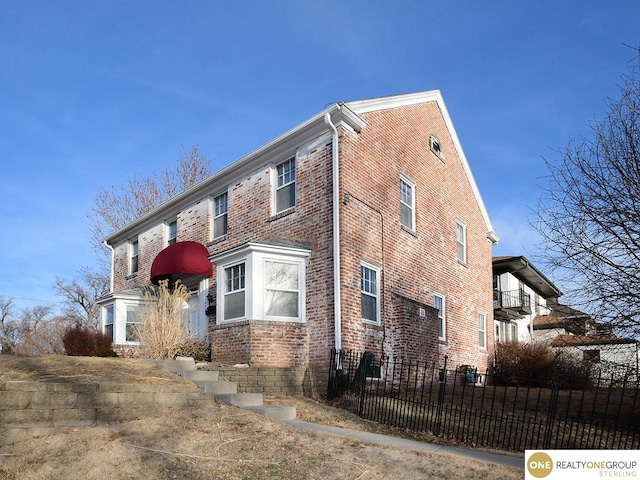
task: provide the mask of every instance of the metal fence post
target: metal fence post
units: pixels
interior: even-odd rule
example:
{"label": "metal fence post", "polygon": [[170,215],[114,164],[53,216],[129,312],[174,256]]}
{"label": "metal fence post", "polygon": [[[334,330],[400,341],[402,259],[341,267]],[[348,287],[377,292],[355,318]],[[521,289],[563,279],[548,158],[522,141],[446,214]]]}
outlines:
{"label": "metal fence post", "polygon": [[560,386],[560,377],[558,372],[555,373],[553,382],[551,396],[549,402],[546,425],[546,429],[542,449],[551,449],[551,442],[553,435],[553,430],[555,418],[555,414],[557,406]]}

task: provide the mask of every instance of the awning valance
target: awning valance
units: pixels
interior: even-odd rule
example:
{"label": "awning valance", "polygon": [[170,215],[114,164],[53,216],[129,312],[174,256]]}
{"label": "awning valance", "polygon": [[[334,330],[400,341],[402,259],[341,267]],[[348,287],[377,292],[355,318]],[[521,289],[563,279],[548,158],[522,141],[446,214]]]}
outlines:
{"label": "awning valance", "polygon": [[193,285],[201,280],[209,277],[213,275],[212,265],[209,259],[209,253],[206,247],[200,243],[191,241],[182,241],[171,245],[162,250],[153,261],[151,269],[151,282],[157,286],[161,280],[168,280],[172,284],[179,280],[186,285]]}

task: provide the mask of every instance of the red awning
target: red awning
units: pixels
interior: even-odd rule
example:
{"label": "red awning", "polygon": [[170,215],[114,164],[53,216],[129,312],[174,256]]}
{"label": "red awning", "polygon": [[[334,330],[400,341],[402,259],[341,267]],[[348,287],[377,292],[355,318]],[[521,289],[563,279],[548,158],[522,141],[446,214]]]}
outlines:
{"label": "red awning", "polygon": [[151,269],[151,282],[157,286],[161,280],[169,280],[169,283],[174,283],[178,280],[185,284],[191,286],[203,279],[212,276],[213,272],[211,263],[208,258],[209,253],[206,247],[198,242],[188,241],[182,241],[169,246],[161,251],[154,260]]}

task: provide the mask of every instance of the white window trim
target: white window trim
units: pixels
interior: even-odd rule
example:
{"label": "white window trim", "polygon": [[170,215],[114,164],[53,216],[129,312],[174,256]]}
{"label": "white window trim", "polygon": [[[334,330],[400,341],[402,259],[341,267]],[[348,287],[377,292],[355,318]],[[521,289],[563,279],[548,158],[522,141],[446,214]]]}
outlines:
{"label": "white window trim", "polygon": [[[227,235],[228,227],[228,215],[229,197],[228,192],[222,192],[218,194],[213,196],[212,196],[210,200],[211,216],[211,224],[210,239],[215,240],[221,238]],[[227,227],[222,235],[215,236],[215,220],[223,215],[227,216]],[[227,208],[224,214],[216,215],[216,199],[224,195],[228,195],[226,200],[227,204]]]}
{"label": "white window trim", "polygon": [[175,242],[173,243],[177,242],[177,218],[174,218],[174,219],[166,221],[165,224],[165,235],[164,244],[165,248],[170,245],[171,235],[171,224],[175,222],[176,224],[176,233]]}
{"label": "white window trim", "polygon": [[[456,224],[456,257],[459,262],[466,264],[468,256],[467,247],[467,228],[465,223],[457,219]],[[462,245],[463,258],[461,259],[458,254],[458,245]],[[461,243],[458,235],[459,227],[462,227],[463,240]]]}
{"label": "white window trim", "polygon": [[[137,237],[128,241],[127,247],[128,269],[128,275],[134,275],[138,273],[140,266],[139,258],[140,248],[139,238]],[[136,261],[136,271],[133,270],[133,263],[134,243],[137,244],[137,251],[135,256],[137,260]]]}
{"label": "white window trim", "polygon": [[446,330],[447,332],[446,323],[446,296],[440,293],[434,292],[434,308],[435,306],[435,297],[442,299],[442,316],[438,315],[438,322],[440,322],[440,318],[442,318],[442,335],[440,335],[439,330],[439,324],[438,327],[438,340],[442,341],[446,341]]}
{"label": "white window trim", "polygon": [[[222,284],[222,293],[220,298],[222,299],[220,312],[224,318],[224,307],[226,299],[229,294],[236,294],[239,292],[244,292],[245,301],[244,316],[235,317],[228,319],[224,319],[225,322],[234,322],[243,320],[247,318],[247,299],[248,295],[247,290],[248,290],[247,279],[248,274],[247,261],[244,259],[224,265],[221,271],[220,280],[219,284]],[[244,265],[244,287],[236,290],[226,291],[226,270],[240,265]]]}
{"label": "white window trim", "polygon": [[[257,320],[296,322],[306,322],[306,262],[311,252],[306,248],[274,246],[262,244],[250,243],[239,248],[211,257],[211,262],[217,265],[217,313],[216,324],[226,324],[248,319]],[[298,317],[267,316],[265,310],[264,294],[266,287],[264,273],[264,266],[266,261],[289,263],[298,265]],[[241,318],[229,319],[224,319],[224,269],[239,263],[245,263],[245,316]]]}
{"label": "white window trim", "polygon": [[[411,226],[405,225],[402,221],[402,212],[400,213],[400,217],[401,225],[410,230],[414,232],[416,231],[416,186],[415,182],[414,182],[404,175],[400,175],[400,194],[401,210],[403,205],[407,206],[411,212]],[[402,183],[406,184],[410,187],[411,191],[411,205],[410,205],[402,201]]]}
{"label": "white window trim", "polygon": [[362,267],[366,268],[375,272],[376,276],[376,290],[375,294],[376,304],[376,320],[374,321],[362,317],[362,304],[361,302],[360,310],[361,316],[364,323],[375,325],[381,325],[381,287],[380,283],[381,275],[381,269],[377,266],[367,262],[362,261],[360,265],[360,291],[361,295],[364,294],[371,296],[370,292],[365,292],[362,288]]}
{"label": "white window trim", "polygon": [[[101,310],[102,328],[102,333],[106,334],[107,325],[111,325],[112,329],[111,340],[114,341],[115,335],[116,316],[116,312],[115,303],[110,303],[102,306]],[[108,322],[108,315],[107,313],[109,309],[112,309],[112,314],[111,323]]]}
{"label": "white window trim", "polygon": [[[485,350],[487,349],[487,314],[483,311],[478,311],[478,319],[479,341],[481,332],[483,336],[483,341],[484,345],[480,343],[479,344],[480,349]],[[482,322],[481,320],[482,317]],[[482,329],[481,327],[482,324]]]}
{"label": "white window trim", "polygon": [[[272,212],[276,215],[293,209],[296,207],[298,198],[297,184],[298,178],[298,162],[297,155],[291,155],[281,161],[275,163],[272,170],[273,174],[273,194],[272,198],[273,206]],[[277,197],[277,192],[281,189],[294,183],[294,200],[293,205],[282,210],[278,210]],[[278,166],[291,161],[293,161],[295,172],[295,179],[282,185],[278,185]]]}

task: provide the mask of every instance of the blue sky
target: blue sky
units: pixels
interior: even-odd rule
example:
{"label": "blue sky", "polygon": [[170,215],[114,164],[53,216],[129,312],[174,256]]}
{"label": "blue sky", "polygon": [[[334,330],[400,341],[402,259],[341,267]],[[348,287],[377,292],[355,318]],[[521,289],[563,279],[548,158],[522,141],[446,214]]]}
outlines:
{"label": "blue sky", "polygon": [[95,0],[25,1],[0,0],[0,218],[4,226],[0,242],[0,295],[13,297],[18,308],[58,301],[51,288],[57,275],[71,280],[80,268],[94,262],[86,216],[91,210],[97,189],[118,186],[137,173],[147,174],[174,163],[183,145],[188,151],[197,141],[216,171],[323,109],[329,103],[436,89],[440,88],[500,240],[493,253],[536,256],[536,236],[527,222],[536,206],[545,169],[543,158],[558,158],[553,149],[566,145],[569,138],[587,134],[587,123],[607,110],[603,99],[617,95],[619,77],[633,65],[635,53],[623,44],[640,45],[640,3],[635,0],[403,1],[169,1]]}

